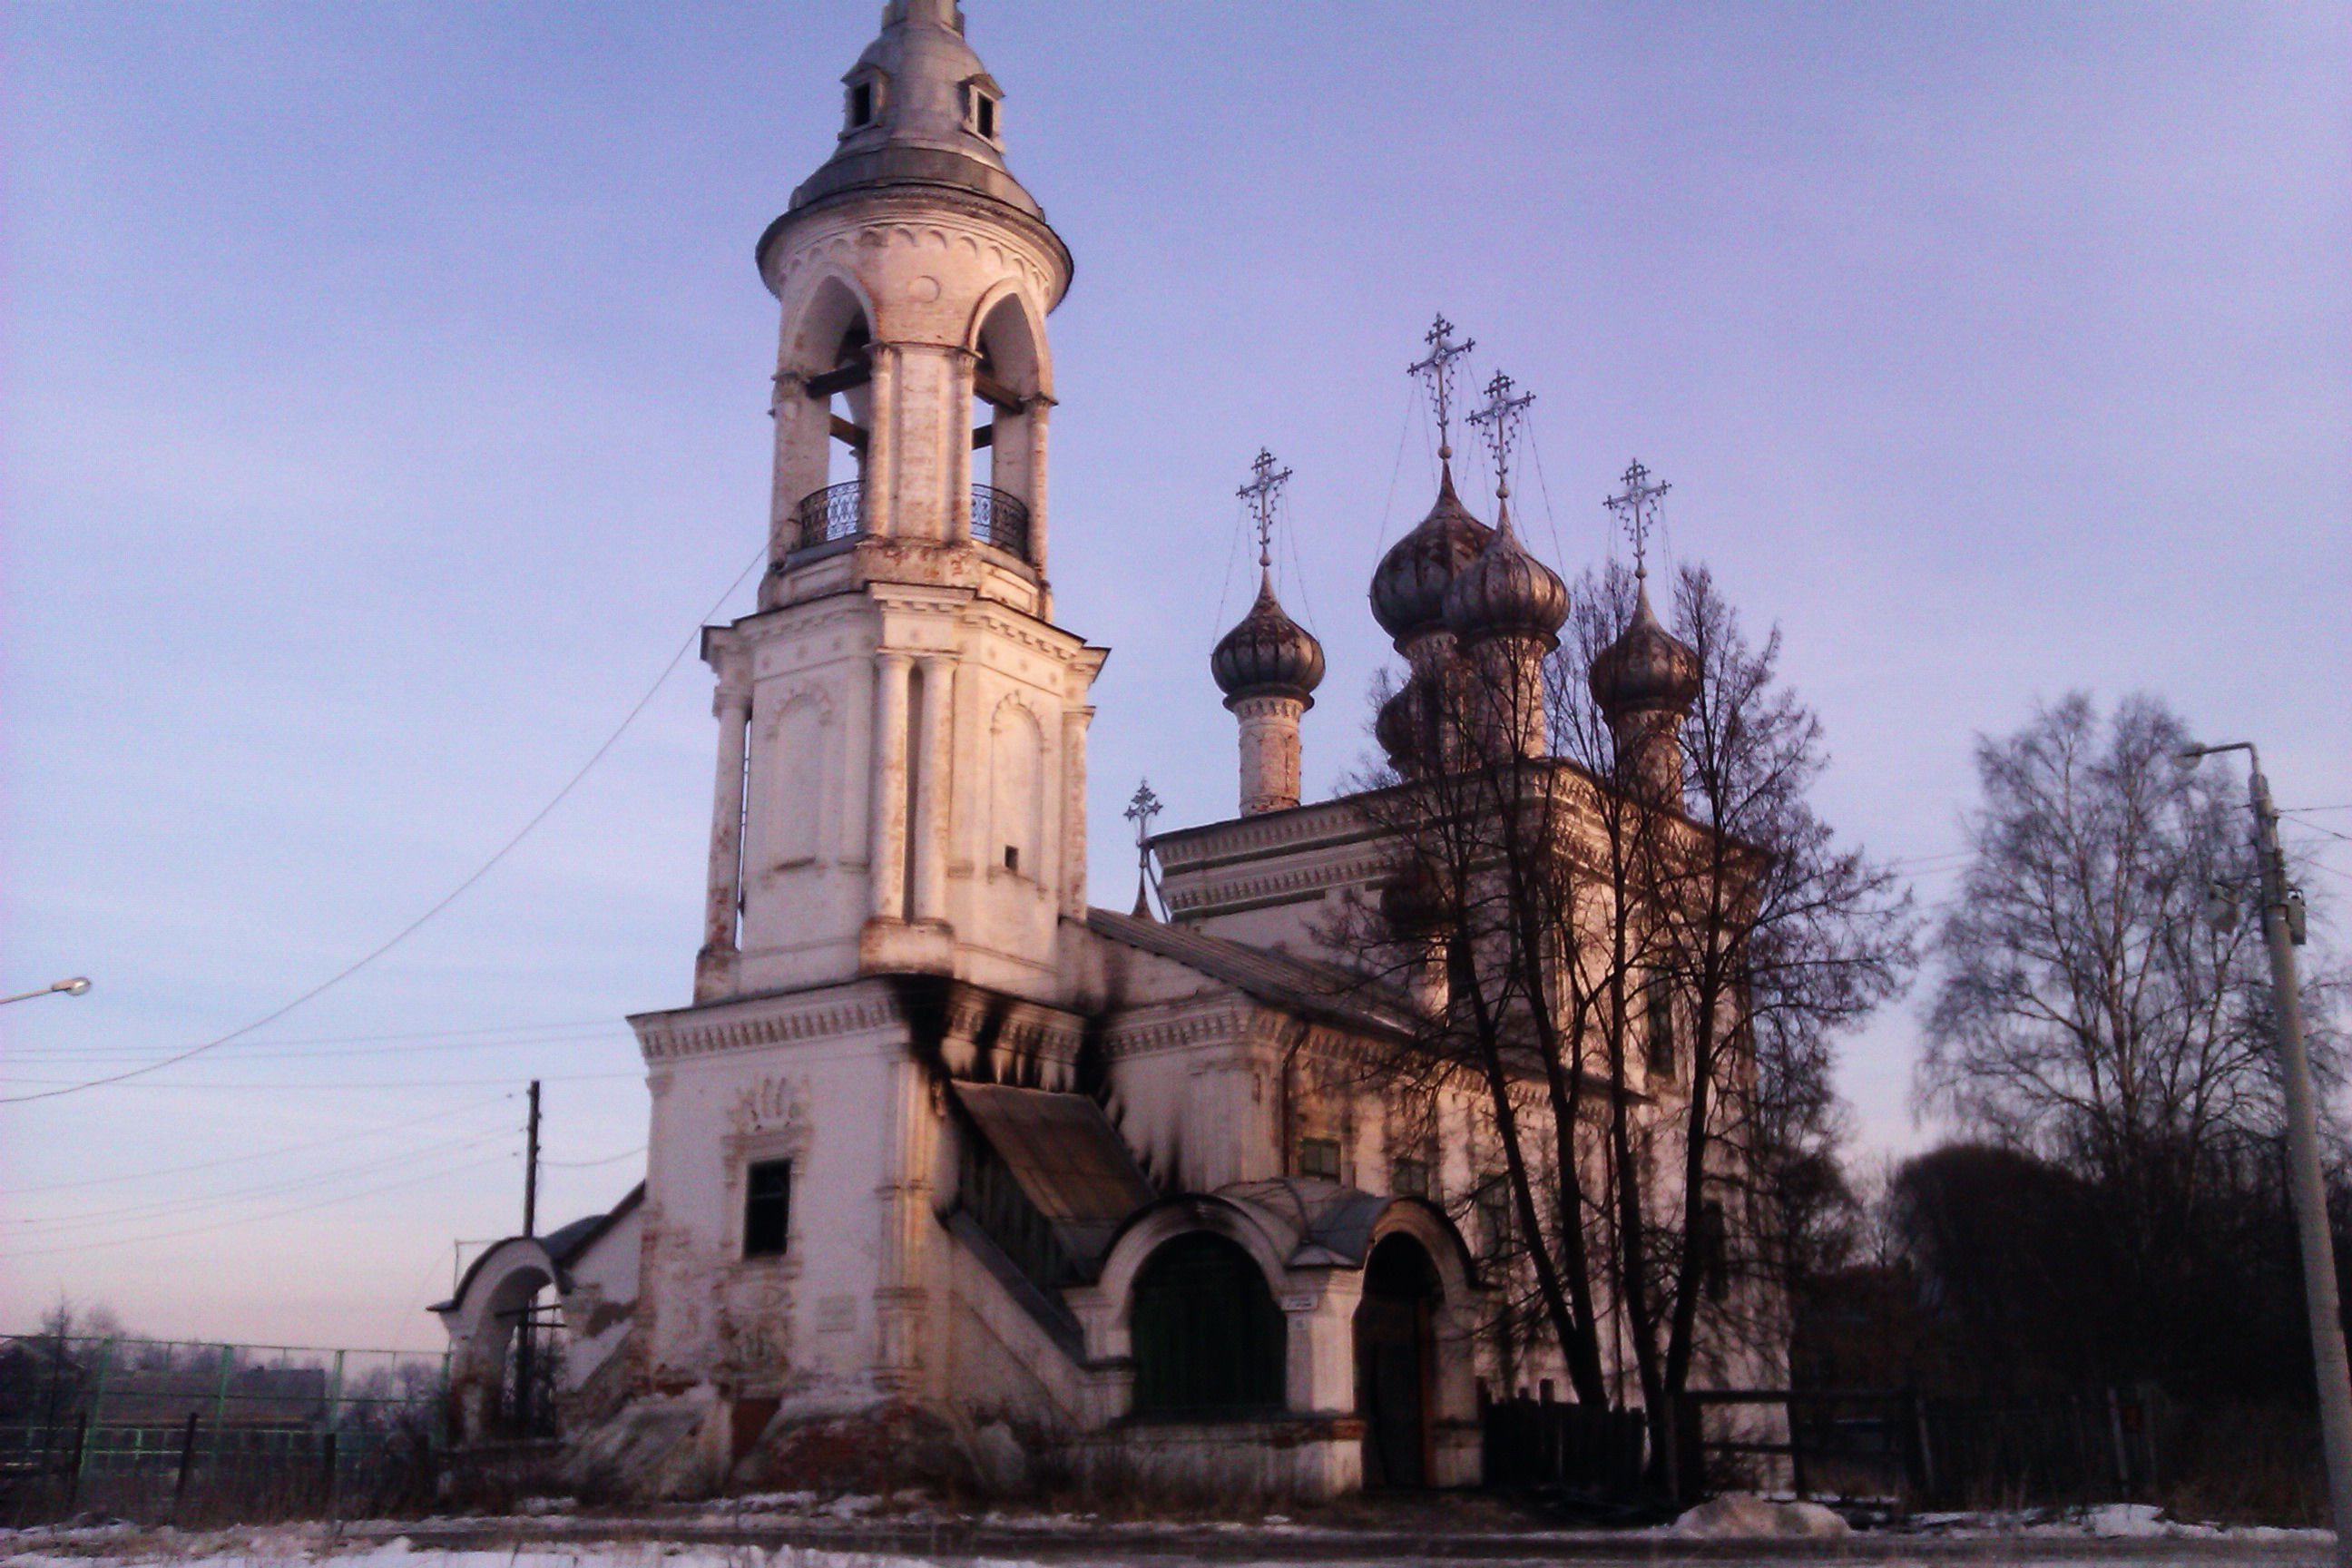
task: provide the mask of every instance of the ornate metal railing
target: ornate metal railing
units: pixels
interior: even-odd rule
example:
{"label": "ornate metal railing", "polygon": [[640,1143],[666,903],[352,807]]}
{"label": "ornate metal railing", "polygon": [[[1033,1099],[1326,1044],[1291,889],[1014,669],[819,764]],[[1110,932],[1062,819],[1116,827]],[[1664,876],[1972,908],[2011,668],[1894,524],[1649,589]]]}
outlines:
{"label": "ornate metal railing", "polygon": [[798,549],[807,549],[835,541],[854,537],[863,531],[861,482],[855,479],[819,489],[803,498],[798,506]]}
{"label": "ornate metal railing", "polygon": [[[861,480],[851,480],[815,490],[802,499],[797,507],[797,549],[804,550],[858,536],[865,531]],[[971,488],[971,538],[1025,560],[1030,559],[1030,512],[1022,499],[989,486],[975,484]]]}
{"label": "ornate metal railing", "polygon": [[1030,558],[1030,513],[1025,502],[1012,494],[988,486],[974,484],[971,495],[971,536],[976,542],[986,543],[1026,561]]}

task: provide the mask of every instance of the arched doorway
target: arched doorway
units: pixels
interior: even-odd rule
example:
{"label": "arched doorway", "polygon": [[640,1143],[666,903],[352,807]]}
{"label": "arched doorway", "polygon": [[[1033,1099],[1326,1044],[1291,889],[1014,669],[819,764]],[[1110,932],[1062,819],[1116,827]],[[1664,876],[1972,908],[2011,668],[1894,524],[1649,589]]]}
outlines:
{"label": "arched doorway", "polygon": [[1426,1486],[1432,1474],[1431,1413],[1435,1401],[1433,1320],[1443,1294],[1436,1269],[1420,1244],[1404,1235],[1391,1235],[1377,1243],[1367,1262],[1363,1294],[1354,1320],[1357,1409],[1364,1423],[1363,1482],[1367,1488]]}
{"label": "arched doorway", "polygon": [[1286,1325],[1255,1262],[1241,1246],[1222,1237],[1197,1231],[1174,1237],[1159,1247],[1138,1272],[1131,1296],[1130,1334],[1135,1367],[1134,1410],[1139,1415],[1205,1419],[1262,1414],[1284,1408]]}

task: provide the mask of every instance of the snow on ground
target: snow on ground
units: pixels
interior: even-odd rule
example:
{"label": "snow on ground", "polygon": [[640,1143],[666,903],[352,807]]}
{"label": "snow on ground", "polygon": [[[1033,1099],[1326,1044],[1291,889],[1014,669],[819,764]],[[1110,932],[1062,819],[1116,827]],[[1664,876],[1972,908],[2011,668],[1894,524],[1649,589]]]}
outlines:
{"label": "snow on ground", "polygon": [[[300,1525],[200,1532],[112,1527],[74,1530],[0,1531],[0,1563],[11,1568],[86,1568],[202,1563],[209,1568],[284,1568],[325,1563],[334,1568],[935,1568],[934,1559],[801,1548],[719,1547],[650,1542],[584,1543],[577,1547],[550,1544],[493,1551],[448,1550],[417,1546],[406,1536],[382,1542],[336,1541],[324,1526]],[[1038,1568],[1035,1564],[984,1559],[971,1561],[971,1568]]]}

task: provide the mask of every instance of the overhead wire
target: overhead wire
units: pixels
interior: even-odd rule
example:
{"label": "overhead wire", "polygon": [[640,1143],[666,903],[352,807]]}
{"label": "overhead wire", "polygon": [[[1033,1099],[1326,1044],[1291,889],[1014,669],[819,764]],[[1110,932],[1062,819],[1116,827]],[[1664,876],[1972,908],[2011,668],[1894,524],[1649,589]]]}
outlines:
{"label": "overhead wire", "polygon": [[172,1239],[252,1224],[265,1223],[353,1201],[502,1163],[520,1156],[505,1153],[368,1189],[268,1213],[138,1236],[80,1243],[18,1249],[0,1250],[0,1262],[9,1262],[26,1258],[87,1251]]}
{"label": "overhead wire", "polygon": [[561,1169],[587,1169],[614,1163],[646,1152],[648,1145],[641,1144],[622,1152],[593,1160],[566,1161],[541,1159],[541,1163],[543,1167]]}
{"label": "overhead wire", "polygon": [[0,1190],[0,1199],[185,1174],[261,1160],[281,1158],[331,1144],[347,1143],[485,1108],[518,1098],[520,1090],[502,1095],[488,1097],[446,1112],[440,1111],[351,1133],[342,1133],[316,1141],[173,1166]]}
{"label": "overhead wire", "polygon": [[69,1215],[15,1217],[0,1221],[6,1226],[42,1229],[116,1224],[128,1215],[159,1217],[167,1214],[184,1214],[331,1183],[354,1176],[371,1175],[423,1158],[479,1145],[494,1140],[520,1138],[520,1131],[511,1126],[475,1130],[457,1137],[412,1148],[403,1152],[327,1171],[275,1178],[256,1185],[207,1194],[198,1194]]}
{"label": "overhead wire", "polygon": [[698,645],[703,628],[767,557],[764,542],[759,552],[697,621],[695,628],[603,742],[539,810],[483,862],[451,890],[382,943],[313,986],[246,1026],[150,1064],[99,1078],[43,1087],[37,1093],[0,1095],[0,1105],[42,1100],[127,1082],[191,1059],[260,1030],[350,978],[395,949],[468,891],[520,846],[563,802],[614,748],[689,652]]}

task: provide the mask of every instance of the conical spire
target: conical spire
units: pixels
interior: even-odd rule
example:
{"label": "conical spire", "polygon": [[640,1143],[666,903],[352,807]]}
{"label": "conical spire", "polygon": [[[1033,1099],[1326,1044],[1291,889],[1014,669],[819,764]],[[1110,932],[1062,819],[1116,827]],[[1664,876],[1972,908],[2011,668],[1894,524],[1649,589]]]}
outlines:
{"label": "conical spire", "polygon": [[845,121],[839,147],[826,163],[795,191],[789,205],[794,210],[847,189],[902,184],[946,185],[993,197],[1034,216],[1043,216],[1041,207],[1011,174],[1003,154],[1003,92],[964,37],[961,9],[950,0],[889,0],[883,12],[881,32],[845,77]]}

